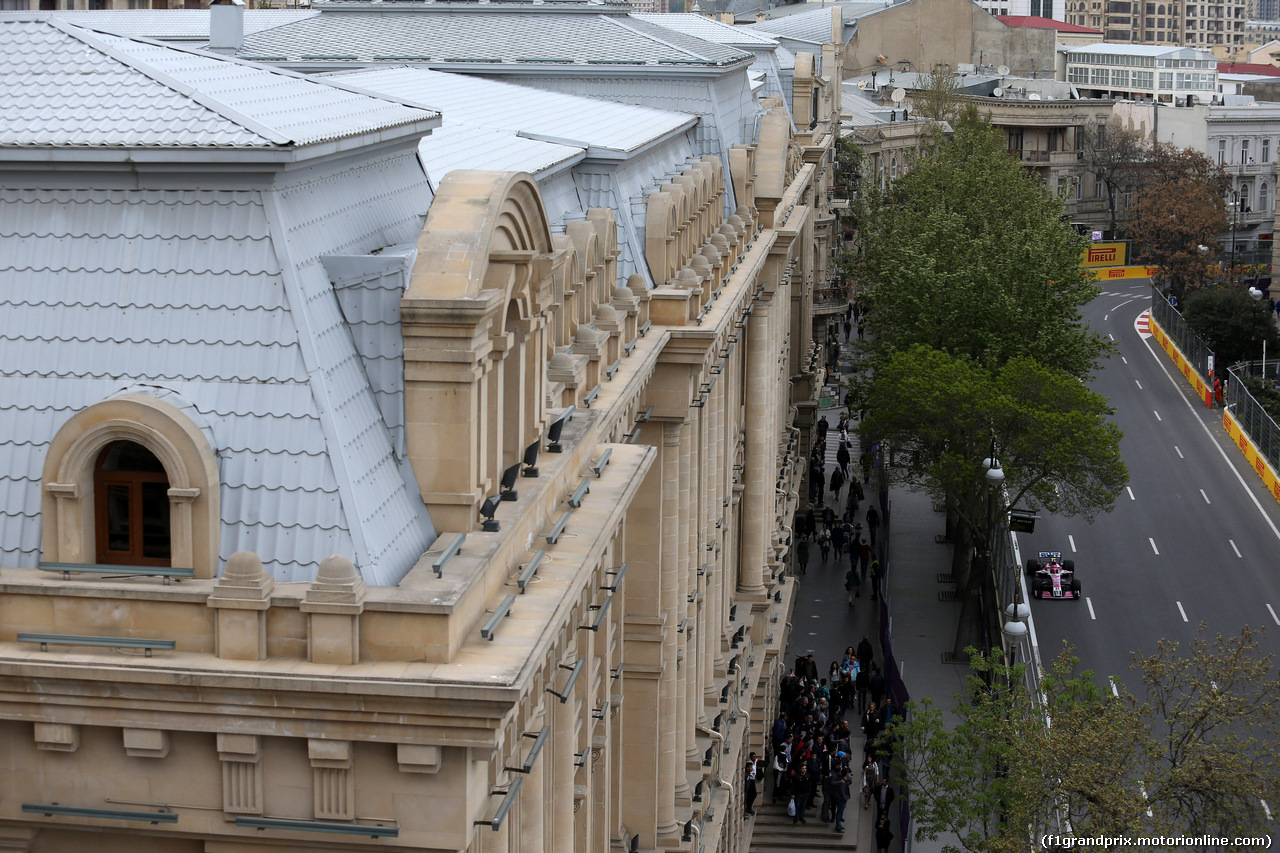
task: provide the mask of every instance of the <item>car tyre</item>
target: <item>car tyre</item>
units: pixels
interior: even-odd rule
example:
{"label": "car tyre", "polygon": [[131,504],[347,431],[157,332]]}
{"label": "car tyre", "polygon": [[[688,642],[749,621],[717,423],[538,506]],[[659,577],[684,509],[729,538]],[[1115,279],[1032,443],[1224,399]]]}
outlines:
{"label": "car tyre", "polygon": [[1042,567],[1038,560],[1034,559],[1028,559],[1026,563],[1026,571],[1028,575],[1034,575]]}
{"label": "car tyre", "polygon": [[1071,585],[1071,589],[1076,600],[1080,600],[1081,596],[1081,585],[1079,581],[1073,579]]}
{"label": "car tyre", "polygon": [[1068,559],[1063,561],[1062,565],[1064,570],[1068,572],[1074,572],[1074,560]]}

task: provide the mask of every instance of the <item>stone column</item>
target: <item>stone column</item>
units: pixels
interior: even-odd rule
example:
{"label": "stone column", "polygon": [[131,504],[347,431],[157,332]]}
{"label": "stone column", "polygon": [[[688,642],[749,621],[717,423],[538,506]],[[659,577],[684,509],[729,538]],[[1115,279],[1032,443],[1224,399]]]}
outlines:
{"label": "stone column", "polygon": [[757,301],[748,322],[746,380],[746,427],[744,507],[738,568],[738,592],[744,596],[764,596],[763,571],[768,532],[772,525],[772,500],[774,484],[771,443],[777,442],[772,430],[774,388],[776,384],[776,356],[771,345],[771,302]]}
{"label": "stone column", "polygon": [[[706,408],[691,411],[691,419],[684,424],[681,436],[681,521],[683,546],[680,574],[680,599],[687,628],[679,637],[684,654],[681,670],[677,725],[686,763],[697,758],[694,723],[699,689],[700,660],[698,650],[696,623],[699,609],[696,600],[698,591],[697,562],[700,556],[701,544],[698,540],[698,526],[696,522],[698,490],[694,461],[694,446],[701,414]],[[684,763],[677,779],[677,797],[682,803],[688,799],[689,789],[685,768]],[[687,601],[692,596],[696,602]]]}
{"label": "stone column", "polygon": [[[544,791],[547,768],[551,766],[551,756],[548,754],[539,756],[530,773],[524,776],[523,786],[520,795],[520,842],[519,849],[524,853],[542,853],[545,849],[545,813],[549,806]],[[537,718],[531,725],[531,730],[536,732],[548,718],[544,715]],[[558,701],[552,697],[548,697],[553,702],[558,705]],[[518,753],[517,758],[522,761],[524,756]],[[523,744],[532,742],[521,739]]]}
{"label": "stone column", "polygon": [[576,701],[571,696],[569,701],[563,704],[556,700],[552,705],[552,732],[551,757],[553,761],[552,825],[553,831],[553,850],[574,850],[574,789],[576,773],[575,760],[574,724]]}
{"label": "stone column", "polygon": [[664,625],[662,675],[659,686],[659,776],[657,812],[657,832],[660,837],[670,837],[678,833],[679,827],[675,817],[674,798],[679,769],[683,767],[683,756],[677,754],[677,632],[680,609],[678,601],[680,553],[680,455],[682,424],[677,421],[665,421],[663,425],[662,563],[661,574],[661,596]]}

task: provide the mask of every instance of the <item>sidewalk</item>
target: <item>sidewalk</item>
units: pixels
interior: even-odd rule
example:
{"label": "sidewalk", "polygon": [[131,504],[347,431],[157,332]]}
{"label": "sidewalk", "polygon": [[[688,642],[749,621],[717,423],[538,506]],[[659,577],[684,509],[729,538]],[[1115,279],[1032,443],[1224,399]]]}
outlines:
{"label": "sidewalk", "polygon": [[[938,582],[937,575],[951,573],[951,546],[936,543],[934,537],[943,530],[942,514],[934,512],[928,495],[891,487],[889,491],[888,570],[885,581],[890,602],[890,625],[894,655],[913,702],[928,697],[943,709],[951,708],[954,696],[962,690],[967,668],[942,663],[943,653],[951,651],[961,604],[939,599],[939,592],[953,587]],[[798,656],[812,652],[821,674],[825,674],[831,661],[838,660],[846,647],[856,646],[865,635],[876,649],[876,660],[883,665],[877,606],[871,602],[866,584],[854,608],[849,608],[843,582],[847,561],[837,565],[834,553],[825,563],[815,543],[812,547],[808,573],[795,579],[798,586],[790,643],[784,658],[789,669]],[[844,836],[830,835],[841,847],[855,843],[858,850],[874,851],[874,810],[864,811],[858,796],[849,805]],[[902,828],[895,819],[890,851],[908,850],[914,853],[941,851],[944,841],[904,843]],[[846,714],[854,731],[854,753],[861,745],[858,721]],[[872,483],[865,486],[869,501],[863,503],[860,517],[875,498]],[[843,408],[822,410],[834,425]],[[834,444],[829,440],[827,472],[834,468]],[[862,448],[855,446],[854,459]]]}

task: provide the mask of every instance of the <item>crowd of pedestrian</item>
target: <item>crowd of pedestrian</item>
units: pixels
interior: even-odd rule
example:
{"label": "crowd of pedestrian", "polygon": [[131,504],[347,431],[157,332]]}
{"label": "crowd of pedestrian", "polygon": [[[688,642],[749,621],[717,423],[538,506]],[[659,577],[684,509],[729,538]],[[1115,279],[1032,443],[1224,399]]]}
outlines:
{"label": "crowd of pedestrian", "polygon": [[[752,814],[757,791],[766,782],[766,766],[773,772],[768,778],[773,803],[787,803],[787,812],[794,824],[807,823],[810,810],[818,808],[818,819],[831,824],[834,831],[843,832],[847,804],[858,795],[865,811],[874,807],[879,847],[881,825],[892,838],[888,816],[895,796],[887,776],[893,748],[886,731],[899,713],[887,696],[885,679],[866,635],[856,647],[848,646],[840,660],[831,662],[825,678],[820,676],[812,654],[801,655],[779,685],[779,713],[770,733],[771,755],[767,764],[752,752],[746,767],[748,814]],[[849,720],[853,720],[860,734],[856,735]]]}

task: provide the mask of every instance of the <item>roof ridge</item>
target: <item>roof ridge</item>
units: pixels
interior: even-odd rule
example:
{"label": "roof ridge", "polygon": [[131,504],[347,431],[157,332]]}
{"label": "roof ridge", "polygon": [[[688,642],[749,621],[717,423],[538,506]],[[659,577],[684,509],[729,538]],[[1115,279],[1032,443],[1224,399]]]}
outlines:
{"label": "roof ridge", "polygon": [[[195,102],[225,119],[276,145],[289,145],[292,140],[275,130],[258,121],[252,119],[227,105],[168,75],[104,41],[93,31],[58,20],[50,19],[49,24],[156,82]],[[170,45],[118,36],[109,36],[126,41],[174,50]],[[214,61],[221,59],[203,54],[195,54]]]}
{"label": "roof ridge", "polygon": [[621,20],[623,16],[614,16],[598,15],[601,19],[609,21],[622,28],[642,37],[648,38],[676,51],[680,52],[692,58],[705,61],[706,57],[697,54],[690,50],[680,47],[657,36],[626,24]]}

